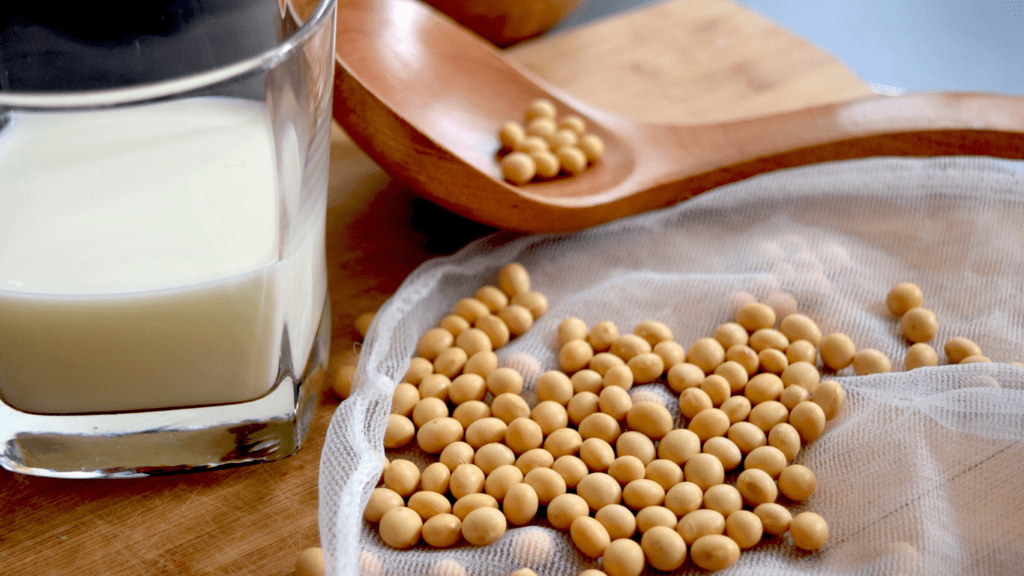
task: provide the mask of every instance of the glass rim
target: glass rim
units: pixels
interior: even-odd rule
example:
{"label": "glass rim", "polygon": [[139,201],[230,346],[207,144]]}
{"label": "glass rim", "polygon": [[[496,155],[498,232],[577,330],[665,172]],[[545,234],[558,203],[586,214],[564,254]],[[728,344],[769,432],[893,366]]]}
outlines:
{"label": "glass rim", "polygon": [[[60,110],[102,108],[157,101],[207,88],[257,71],[271,68],[288,58],[291,53],[305,45],[327,18],[337,0],[319,0],[316,9],[295,33],[272,48],[254,56],[209,70],[176,78],[136,86],[108,89],[56,93],[40,92],[0,92],[0,114],[4,108],[27,110]],[[294,12],[292,0],[281,0],[282,9]]]}

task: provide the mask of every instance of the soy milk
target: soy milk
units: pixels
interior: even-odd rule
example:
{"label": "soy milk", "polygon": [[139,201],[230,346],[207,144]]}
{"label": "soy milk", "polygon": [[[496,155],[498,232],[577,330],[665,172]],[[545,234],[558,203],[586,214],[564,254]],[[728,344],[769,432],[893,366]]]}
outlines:
{"label": "soy milk", "polygon": [[323,213],[326,201],[317,202],[305,230],[282,242],[287,199],[297,196],[299,171],[281,176],[267,109],[263,103],[224,99],[195,99],[131,108],[69,114],[16,113],[0,132],[0,394],[5,402],[23,411],[46,413],[108,412],[247,401],[267,393],[276,380],[281,362],[299,373],[305,367],[326,295]]}

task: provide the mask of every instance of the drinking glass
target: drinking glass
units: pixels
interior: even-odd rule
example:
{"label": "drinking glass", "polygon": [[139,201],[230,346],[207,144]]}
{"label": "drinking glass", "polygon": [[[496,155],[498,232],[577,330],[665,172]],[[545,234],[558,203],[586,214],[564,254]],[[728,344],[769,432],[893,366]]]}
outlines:
{"label": "drinking glass", "polygon": [[297,451],[307,434],[328,357],[330,321],[325,254],[325,236],[336,0],[321,0],[309,18],[301,22],[288,0],[160,0],[52,6],[24,2],[0,8],[0,466],[19,473],[70,478],[143,476],[279,459]]}

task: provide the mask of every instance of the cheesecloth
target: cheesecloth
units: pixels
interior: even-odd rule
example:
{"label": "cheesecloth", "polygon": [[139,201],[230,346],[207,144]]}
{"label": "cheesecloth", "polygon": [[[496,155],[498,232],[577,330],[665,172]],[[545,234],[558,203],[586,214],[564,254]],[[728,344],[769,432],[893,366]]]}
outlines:
{"label": "cheesecloth", "polygon": [[[835,377],[846,390],[846,405],[821,438],[805,447],[796,459],[817,474],[818,488],[808,501],[790,506],[791,511],[814,510],[830,524],[827,545],[816,553],[800,552],[786,535],[767,538],[721,574],[952,575],[1024,574],[1024,389],[1024,368],[1007,363],[1024,360],[1024,181],[986,158],[882,159],[830,163],[775,172],[716,189],[675,206],[571,234],[522,236],[502,232],[476,241],[454,255],[429,261],[414,272],[378,313],[363,345],[353,395],[336,409],[322,454],[319,525],[330,574],[507,575],[525,566],[541,575],[573,575],[600,562],[579,555],[568,536],[541,520],[530,526],[510,529],[492,546],[435,550],[423,545],[402,551],[390,550],[360,515],[382,470],[382,441],[393,391],[414,352],[418,338],[451,310],[456,301],[495,281],[498,269],[510,261],[521,261],[531,274],[533,289],[546,295],[551,307],[528,332],[497,351],[500,364],[516,367],[525,375],[527,401],[537,374],[557,367],[556,327],[563,318],[575,315],[588,323],[613,320],[624,333],[647,318],[666,322],[684,348],[732,318],[736,307],[752,297],[785,310],[792,294],[800,311],[817,321],[823,333],[844,332],[861,348],[881,349],[892,361],[893,373],[858,377],[847,367]],[[931,343],[939,353],[940,366],[903,371],[907,344],[884,303],[888,290],[901,280],[918,283],[941,326]],[[995,364],[946,365],[941,346],[953,336],[970,337]],[[678,418],[676,395],[659,383],[632,388],[633,399],[661,399]],[[428,462],[416,448],[388,455]],[[688,560],[679,573],[704,573]]]}

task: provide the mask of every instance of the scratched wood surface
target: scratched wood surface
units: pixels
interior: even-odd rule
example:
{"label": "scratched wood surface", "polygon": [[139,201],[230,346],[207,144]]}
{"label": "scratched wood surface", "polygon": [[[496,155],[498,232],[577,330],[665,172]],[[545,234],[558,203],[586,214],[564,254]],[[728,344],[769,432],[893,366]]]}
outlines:
{"label": "scratched wood surface", "polygon": [[[292,574],[299,550],[319,543],[317,524],[317,478],[320,450],[337,401],[326,392],[304,448],[297,455],[276,463],[167,477],[111,481],[32,478],[0,471],[0,575],[236,575],[282,576]],[[869,93],[863,82],[827,55],[726,0],[674,0],[616,16],[557,36],[544,37],[511,50],[512,57],[579,97],[609,110],[640,119],[678,122],[728,119],[841,100]],[[456,216],[420,199],[385,175],[336,128],[332,136],[328,256],[333,319],[331,369],[352,361],[357,336],[351,324],[358,314],[377,308],[416,266],[432,257],[452,252],[491,230]]]}

